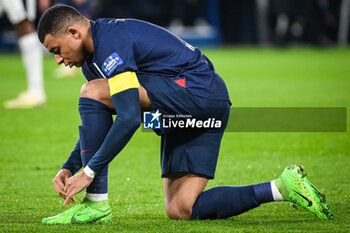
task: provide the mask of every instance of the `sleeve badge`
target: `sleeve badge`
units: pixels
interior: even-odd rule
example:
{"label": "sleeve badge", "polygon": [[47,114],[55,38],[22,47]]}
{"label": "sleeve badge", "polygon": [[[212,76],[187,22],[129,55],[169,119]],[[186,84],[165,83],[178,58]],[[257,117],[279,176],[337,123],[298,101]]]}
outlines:
{"label": "sleeve badge", "polygon": [[118,54],[114,52],[106,58],[102,65],[102,69],[104,73],[108,76],[110,76],[115,69],[120,65],[123,64],[123,61]]}

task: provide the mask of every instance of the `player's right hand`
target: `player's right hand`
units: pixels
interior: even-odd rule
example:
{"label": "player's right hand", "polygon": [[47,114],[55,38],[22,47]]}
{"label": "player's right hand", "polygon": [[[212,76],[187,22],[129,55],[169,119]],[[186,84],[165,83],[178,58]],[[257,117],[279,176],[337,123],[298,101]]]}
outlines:
{"label": "player's right hand", "polygon": [[[61,169],[57,174],[53,180],[52,181],[54,187],[58,195],[63,198],[66,199],[66,195],[65,188],[68,178],[69,178],[73,175],[72,174],[69,169]],[[75,200],[73,197],[73,202],[75,202]]]}

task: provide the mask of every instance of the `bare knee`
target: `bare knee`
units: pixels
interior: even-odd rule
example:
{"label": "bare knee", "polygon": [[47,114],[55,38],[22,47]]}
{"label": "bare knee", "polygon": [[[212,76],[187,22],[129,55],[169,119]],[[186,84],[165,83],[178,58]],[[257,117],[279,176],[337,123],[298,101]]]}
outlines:
{"label": "bare knee", "polygon": [[[92,98],[105,104],[109,107],[113,109],[114,109],[114,107],[110,94],[109,87],[107,79],[97,79],[90,81],[82,86],[80,94],[80,97]],[[147,92],[141,85],[139,89],[140,107],[144,110],[150,110],[151,106],[151,103],[149,98],[148,97]]]}
{"label": "bare knee", "polygon": [[108,85],[106,81],[102,79],[97,79],[88,82],[82,86],[80,94],[80,97],[83,97],[95,99],[97,100],[103,97],[104,95],[103,90],[100,89],[104,89],[108,90],[108,86],[103,85],[105,84]]}
{"label": "bare knee", "polygon": [[194,174],[180,173],[175,173],[163,178],[164,191],[165,197],[165,204],[167,216],[171,219],[192,219],[192,208],[198,197],[204,189],[208,181],[206,177]]}
{"label": "bare knee", "polygon": [[170,202],[166,205],[166,212],[167,216],[171,219],[187,219],[187,220],[192,218],[192,205],[184,204],[186,203],[181,203],[174,201]]}
{"label": "bare knee", "polygon": [[15,28],[19,37],[21,37],[29,34],[34,32],[35,30],[34,31],[34,26],[32,22],[28,20],[25,20],[15,25]]}
{"label": "bare knee", "polygon": [[114,108],[109,92],[108,83],[106,79],[98,79],[90,81],[82,86],[80,94],[80,97],[82,97],[94,99],[101,102],[105,104],[110,108]]}

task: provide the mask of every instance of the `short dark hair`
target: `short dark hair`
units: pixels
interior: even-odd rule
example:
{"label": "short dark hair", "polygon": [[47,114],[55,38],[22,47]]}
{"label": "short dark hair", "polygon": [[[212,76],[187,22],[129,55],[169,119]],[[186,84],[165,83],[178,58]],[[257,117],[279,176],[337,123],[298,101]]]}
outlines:
{"label": "short dark hair", "polygon": [[67,5],[59,4],[48,8],[41,17],[39,21],[38,28],[38,35],[39,39],[43,44],[47,34],[53,35],[60,31],[65,30],[71,25],[75,23],[79,22],[85,19],[85,17],[79,13],[76,9]]}

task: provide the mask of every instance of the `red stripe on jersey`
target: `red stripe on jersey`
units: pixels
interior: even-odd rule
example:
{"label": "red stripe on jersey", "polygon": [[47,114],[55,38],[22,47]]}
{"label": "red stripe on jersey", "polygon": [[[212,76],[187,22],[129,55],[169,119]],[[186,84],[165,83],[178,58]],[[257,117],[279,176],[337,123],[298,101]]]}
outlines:
{"label": "red stripe on jersey", "polygon": [[184,78],[174,81],[179,85],[184,88],[186,88],[185,79],[186,78]]}

